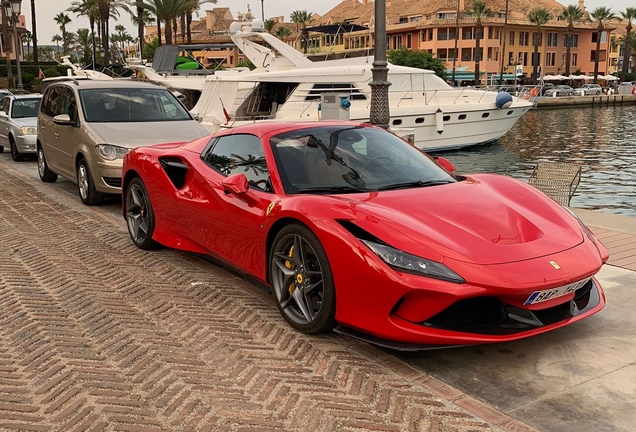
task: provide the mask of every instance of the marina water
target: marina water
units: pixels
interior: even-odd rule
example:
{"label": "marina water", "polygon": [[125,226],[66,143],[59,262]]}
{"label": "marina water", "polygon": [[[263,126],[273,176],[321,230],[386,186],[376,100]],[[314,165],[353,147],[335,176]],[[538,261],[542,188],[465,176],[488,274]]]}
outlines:
{"label": "marina water", "polygon": [[521,118],[510,132],[497,142],[442,154],[456,166],[458,173],[490,172],[504,174],[527,181],[538,161],[570,162],[582,166],[581,182],[571,202],[572,207],[601,210],[605,212],[636,216],[636,106],[620,106],[535,110],[529,112]]}

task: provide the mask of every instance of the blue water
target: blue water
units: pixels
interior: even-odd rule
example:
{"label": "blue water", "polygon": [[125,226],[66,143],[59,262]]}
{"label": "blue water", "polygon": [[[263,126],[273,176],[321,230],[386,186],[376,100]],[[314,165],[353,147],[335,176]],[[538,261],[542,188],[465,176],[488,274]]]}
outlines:
{"label": "blue water", "polygon": [[497,142],[442,154],[456,166],[459,173],[490,172],[505,174],[521,179],[527,180],[538,161],[552,161],[576,163],[582,166],[581,182],[571,202],[572,207],[601,210],[605,212],[636,216],[636,105],[624,106],[534,110],[524,115],[511,131]]}

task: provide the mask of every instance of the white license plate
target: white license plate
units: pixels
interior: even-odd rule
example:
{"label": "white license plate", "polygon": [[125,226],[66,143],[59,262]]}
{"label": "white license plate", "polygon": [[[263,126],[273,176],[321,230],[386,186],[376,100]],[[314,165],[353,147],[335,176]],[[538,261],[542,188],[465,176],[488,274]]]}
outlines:
{"label": "white license plate", "polygon": [[529,297],[524,303],[524,305],[530,305],[554,299],[567,294],[571,293],[584,286],[591,278],[588,278],[583,280],[576,282],[560,287],[546,290],[538,291],[533,292]]}

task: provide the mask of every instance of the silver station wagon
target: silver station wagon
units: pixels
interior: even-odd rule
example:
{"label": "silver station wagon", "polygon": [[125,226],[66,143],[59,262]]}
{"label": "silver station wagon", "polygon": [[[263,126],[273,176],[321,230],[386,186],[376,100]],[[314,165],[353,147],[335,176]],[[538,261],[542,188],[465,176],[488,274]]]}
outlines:
{"label": "silver station wagon", "polygon": [[6,148],[10,149],[13,161],[23,161],[28,153],[36,154],[37,117],[38,111],[42,96],[40,94],[20,95],[9,95],[0,98],[0,153]]}

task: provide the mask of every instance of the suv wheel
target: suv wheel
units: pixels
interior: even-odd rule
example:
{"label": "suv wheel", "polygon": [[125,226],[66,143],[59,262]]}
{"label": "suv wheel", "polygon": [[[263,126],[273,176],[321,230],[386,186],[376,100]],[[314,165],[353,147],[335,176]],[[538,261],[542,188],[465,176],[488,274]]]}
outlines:
{"label": "suv wheel", "polygon": [[40,179],[44,182],[54,182],[58,179],[58,175],[50,170],[46,162],[45,156],[42,147],[38,142],[37,149],[37,158],[38,172]]}
{"label": "suv wheel", "polygon": [[100,205],[104,199],[104,194],[96,191],[94,183],[87,164],[83,157],[78,163],[77,168],[77,181],[79,194],[82,202],[86,205]]}

